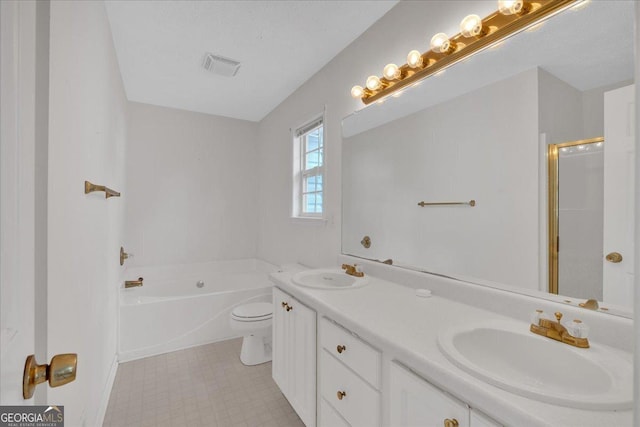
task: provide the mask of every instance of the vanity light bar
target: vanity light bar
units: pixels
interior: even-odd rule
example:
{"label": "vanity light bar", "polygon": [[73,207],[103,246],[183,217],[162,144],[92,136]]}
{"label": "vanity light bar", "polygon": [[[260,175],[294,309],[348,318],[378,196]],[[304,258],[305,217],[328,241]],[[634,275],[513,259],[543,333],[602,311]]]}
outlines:
{"label": "vanity light bar", "polygon": [[382,77],[368,76],[365,87],[355,85],[351,90],[351,95],[355,98],[359,98],[367,105],[415,83],[444,69],[545,19],[582,1],[583,0],[535,0],[529,1],[515,0],[511,1],[501,0],[498,4],[498,10],[482,20],[476,15],[470,15],[464,18],[460,25],[461,32],[450,38],[445,33],[438,33],[431,39],[430,50],[421,54],[415,50],[409,52],[406,64],[399,67],[394,64],[388,64],[385,68]]}

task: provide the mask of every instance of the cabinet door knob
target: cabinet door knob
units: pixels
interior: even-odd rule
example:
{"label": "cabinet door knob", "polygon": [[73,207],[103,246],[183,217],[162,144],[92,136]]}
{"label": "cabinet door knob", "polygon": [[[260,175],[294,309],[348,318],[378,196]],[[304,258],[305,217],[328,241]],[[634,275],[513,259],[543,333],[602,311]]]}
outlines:
{"label": "cabinet door knob", "polygon": [[459,427],[459,423],[458,422],[455,418],[453,419],[448,419],[448,418],[444,420],[444,427]]}
{"label": "cabinet door knob", "polygon": [[292,310],[293,308],[292,306],[288,305],[286,307],[286,311],[288,312]]}
{"label": "cabinet door knob", "polygon": [[285,308],[289,305],[284,301],[282,301],[281,304],[282,307]]}
{"label": "cabinet door knob", "polygon": [[623,256],[620,253],[616,252],[612,252],[606,255],[606,260],[612,263],[619,263],[623,260]]}
{"label": "cabinet door knob", "polygon": [[342,345],[338,345],[337,348],[337,352],[341,354],[342,353],[346,350],[346,346]]}
{"label": "cabinet door knob", "polygon": [[338,391],[337,394],[337,396],[338,400],[342,400],[346,395],[346,392],[342,391]]}

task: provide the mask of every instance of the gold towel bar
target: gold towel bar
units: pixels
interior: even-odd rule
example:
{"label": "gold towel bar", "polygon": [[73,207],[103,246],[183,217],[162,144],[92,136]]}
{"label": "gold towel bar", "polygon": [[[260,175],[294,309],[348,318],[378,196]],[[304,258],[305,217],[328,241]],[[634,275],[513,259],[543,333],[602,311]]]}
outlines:
{"label": "gold towel bar", "polygon": [[471,207],[473,207],[477,204],[475,200],[471,200],[468,202],[428,202],[422,201],[418,203],[418,206],[422,207],[429,206],[435,206],[454,205],[467,205]]}
{"label": "gold towel bar", "polygon": [[105,198],[116,197],[120,197],[120,193],[107,187],[103,185],[96,185],[88,181],[85,181],[84,191],[86,195],[87,194],[98,191],[105,191]]}

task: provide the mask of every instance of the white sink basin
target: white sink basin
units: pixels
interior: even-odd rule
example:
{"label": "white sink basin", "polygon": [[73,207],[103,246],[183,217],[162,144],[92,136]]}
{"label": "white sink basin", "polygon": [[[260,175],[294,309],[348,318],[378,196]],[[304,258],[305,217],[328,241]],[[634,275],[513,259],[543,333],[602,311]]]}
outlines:
{"label": "white sink basin", "polygon": [[632,409],[632,385],[633,369],[630,355],[627,359],[620,355],[617,350],[591,343],[591,348],[581,349],[533,334],[525,323],[505,321],[450,329],[440,334],[438,340],[441,350],[455,365],[482,380],[508,391],[537,400],[563,406],[594,410]]}
{"label": "white sink basin", "polygon": [[348,275],[343,270],[331,269],[317,269],[315,270],[310,270],[297,273],[292,277],[292,281],[296,284],[300,286],[323,289],[351,289],[360,287],[366,285],[369,281],[367,275],[361,278]]}

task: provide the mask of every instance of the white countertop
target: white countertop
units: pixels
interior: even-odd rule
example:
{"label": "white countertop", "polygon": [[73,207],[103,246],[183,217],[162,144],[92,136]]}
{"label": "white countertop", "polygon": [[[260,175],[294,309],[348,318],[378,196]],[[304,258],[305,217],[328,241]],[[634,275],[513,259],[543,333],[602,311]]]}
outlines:
{"label": "white countertop", "polygon": [[[447,391],[472,407],[484,412],[507,426],[560,426],[593,427],[610,426],[620,427],[632,425],[632,411],[591,411],[558,406],[522,397],[484,382],[461,370],[448,360],[438,347],[437,338],[439,332],[449,327],[490,320],[502,320],[514,322],[513,318],[435,295],[429,298],[417,297],[413,288],[377,278],[369,275],[370,283],[366,286],[354,289],[328,290],[299,287],[291,282],[292,272],[281,272],[270,275],[277,286],[325,316],[339,323],[388,355],[404,364],[434,384]],[[632,354],[609,347],[607,351],[612,351],[631,362]],[[523,328],[528,329],[529,325],[522,321]],[[592,347],[600,344],[592,342]]]}

